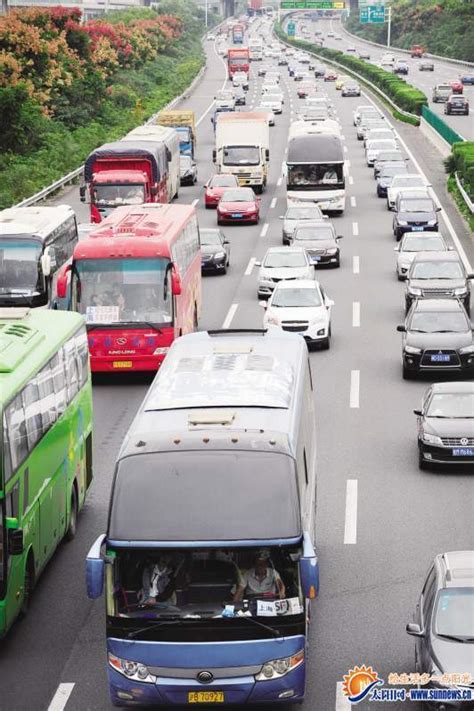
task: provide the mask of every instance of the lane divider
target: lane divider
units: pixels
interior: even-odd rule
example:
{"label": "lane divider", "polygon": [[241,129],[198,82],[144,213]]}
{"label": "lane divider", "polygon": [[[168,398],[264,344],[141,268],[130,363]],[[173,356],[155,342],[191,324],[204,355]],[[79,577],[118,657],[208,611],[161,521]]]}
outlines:
{"label": "lane divider", "polygon": [[358,479],[349,479],[346,483],[346,501],[345,516],[344,539],[344,544],[353,545],[357,544],[357,516],[358,494]]}
{"label": "lane divider", "polygon": [[355,409],[359,409],[360,399],[360,370],[351,370],[350,387],[350,408]]}
{"label": "lane divider", "polygon": [[245,276],[248,276],[252,274],[253,269],[255,265],[256,258],[255,257],[251,257],[253,258],[250,258],[248,265],[244,273]]}
{"label": "lane divider", "polygon": [[352,309],[352,326],[356,328],[360,327],[360,302],[353,302]]}
{"label": "lane divider", "polygon": [[75,686],[75,683],[60,683],[52,700],[49,706],[47,711],[63,711]]}
{"label": "lane divider", "polygon": [[224,330],[229,328],[234,317],[238,307],[238,303],[233,303],[230,307],[226,316],[223,323],[222,328]]}
{"label": "lane divider", "polygon": [[358,236],[359,234],[359,226],[357,222],[353,222],[352,224],[352,228],[353,236]]}
{"label": "lane divider", "polygon": [[360,260],[359,256],[353,256],[353,273],[355,274],[359,274],[360,272]]}
{"label": "lane divider", "polygon": [[355,207],[354,208],[357,206],[356,197],[351,195],[350,200],[351,207]]}
{"label": "lane divider", "polygon": [[265,223],[261,231],[260,236],[261,237],[265,237],[267,233],[269,227],[269,223]]}
{"label": "lane divider", "polygon": [[276,205],[277,201],[277,197],[274,197],[271,202],[270,207],[270,209],[274,209]]}

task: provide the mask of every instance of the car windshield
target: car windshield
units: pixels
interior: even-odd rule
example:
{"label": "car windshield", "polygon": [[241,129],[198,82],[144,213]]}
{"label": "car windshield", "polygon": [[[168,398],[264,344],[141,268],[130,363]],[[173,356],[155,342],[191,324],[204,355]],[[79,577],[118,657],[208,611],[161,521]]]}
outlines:
{"label": "car windshield", "polygon": [[392,184],[392,187],[418,187],[416,186],[424,187],[425,184],[423,178],[420,176],[405,176],[401,175],[395,179]]}
{"label": "car windshield", "polygon": [[387,162],[392,161],[402,161],[403,157],[400,151],[395,151],[391,152],[389,151],[387,152],[380,152],[377,159],[377,163]]}
{"label": "car windshield", "polygon": [[355,83],[347,83],[343,86],[345,86],[345,89],[352,90],[357,90],[359,89],[359,85]]}
{"label": "car windshield", "polygon": [[271,307],[317,307],[322,305],[320,294],[318,288],[295,288],[289,289],[276,289],[271,302]]}
{"label": "car windshield", "polygon": [[200,229],[200,241],[201,245],[207,246],[212,245],[221,246],[222,242],[219,234],[217,230],[212,230]]}
{"label": "car windshield", "polygon": [[80,259],[76,261],[75,273],[78,284],[77,310],[84,315],[88,324],[106,324],[126,322],[139,323],[147,322],[163,325],[172,325],[171,269],[169,260],[164,258],[157,259]]}
{"label": "car windshield", "polygon": [[426,333],[463,332],[470,330],[470,326],[465,316],[460,310],[447,312],[422,312],[414,313],[409,324],[409,330]]}
{"label": "car windshield", "polygon": [[94,203],[100,206],[114,206],[124,205],[141,204],[145,202],[145,197],[144,186],[139,184],[124,184],[120,185],[106,184],[96,184],[93,189],[93,195]]}
{"label": "car windshield", "polygon": [[235,92],[226,90],[222,90],[217,92],[216,97],[217,100],[232,100]]}
{"label": "car windshield", "polygon": [[277,252],[270,252],[264,260],[263,265],[266,268],[282,268],[303,267],[307,266],[307,261],[303,252],[295,252],[282,250]]}
{"label": "car windshield", "polygon": [[234,190],[228,190],[223,193],[221,200],[223,202],[254,202],[254,194],[252,189],[244,188],[239,188]]}
{"label": "car windshield", "polygon": [[461,279],[465,277],[461,266],[458,262],[427,262],[420,261],[413,265],[412,271],[410,275],[412,279]]}
{"label": "car windshield", "polygon": [[258,146],[234,146],[225,148],[223,152],[224,155],[223,164],[231,166],[234,165],[259,165],[260,159],[260,152]]}
{"label": "car windshield", "polygon": [[444,393],[435,393],[432,398],[427,408],[426,415],[428,417],[463,418],[474,419],[474,390],[466,392]]}
{"label": "car windshield", "polygon": [[445,251],[446,249],[444,242],[441,237],[424,237],[408,235],[403,241],[400,251],[405,252],[432,251]]}
{"label": "car windshield", "polygon": [[384,148],[392,147],[395,141],[390,139],[388,140],[382,140],[376,139],[378,140],[371,140],[367,142],[367,150],[380,150]]}
{"label": "car windshield", "polygon": [[317,227],[306,227],[298,228],[295,233],[295,239],[298,240],[310,241],[319,240],[328,240],[334,238],[334,234],[332,226],[330,224],[326,225],[322,225]]}
{"label": "car windshield", "polygon": [[10,237],[0,239],[0,299],[9,294],[31,294],[43,291],[40,264],[40,258],[42,251],[42,245],[37,241]]}
{"label": "car windshield", "polygon": [[401,200],[399,208],[401,212],[410,212],[433,213],[434,211],[434,206],[432,200],[428,199],[413,199],[409,200]]}
{"label": "car windshield", "polygon": [[234,175],[216,175],[211,178],[209,183],[209,187],[232,187],[236,186],[237,181]]}
{"label": "car windshield", "polygon": [[464,588],[449,588],[441,590],[438,597],[433,622],[434,630],[437,635],[442,635],[459,637],[462,640],[467,639],[471,640],[474,639],[474,587],[468,587]]}

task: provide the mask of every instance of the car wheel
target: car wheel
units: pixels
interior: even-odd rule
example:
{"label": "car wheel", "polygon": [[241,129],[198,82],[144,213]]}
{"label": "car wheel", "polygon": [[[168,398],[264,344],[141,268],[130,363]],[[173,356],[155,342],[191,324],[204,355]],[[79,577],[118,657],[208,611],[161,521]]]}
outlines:
{"label": "car wheel", "polygon": [[227,272],[227,265],[224,265],[223,269],[221,270],[221,274],[225,275]]}
{"label": "car wheel", "polygon": [[398,281],[403,281],[406,279],[397,272],[397,275]]}
{"label": "car wheel", "polygon": [[73,485],[71,493],[71,497],[70,504],[71,504],[70,517],[68,528],[66,532],[65,537],[67,541],[71,541],[75,538],[77,531],[78,504],[76,489],[74,485]]}
{"label": "car wheel", "polygon": [[413,372],[408,369],[404,364],[403,366],[403,379],[406,380],[412,380],[414,376]]}

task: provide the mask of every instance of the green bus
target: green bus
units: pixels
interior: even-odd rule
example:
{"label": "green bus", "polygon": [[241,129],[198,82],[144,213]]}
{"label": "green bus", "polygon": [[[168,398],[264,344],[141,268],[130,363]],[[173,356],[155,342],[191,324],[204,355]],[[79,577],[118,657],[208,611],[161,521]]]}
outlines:
{"label": "green bus", "polygon": [[83,317],[77,313],[25,308],[0,308],[0,412],[2,419],[0,434],[0,636],[4,636],[19,613],[26,613],[32,590],[39,575],[64,536],[70,540],[75,536],[78,515],[92,480],[92,392],[86,331]]}

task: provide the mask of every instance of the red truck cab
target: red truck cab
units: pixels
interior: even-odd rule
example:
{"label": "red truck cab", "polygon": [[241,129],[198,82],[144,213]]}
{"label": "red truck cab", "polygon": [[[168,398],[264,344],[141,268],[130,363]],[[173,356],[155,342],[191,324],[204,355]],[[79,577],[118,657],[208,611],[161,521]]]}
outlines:
{"label": "red truck cab", "polygon": [[425,51],[423,47],[419,45],[412,45],[411,50],[411,57],[414,58],[422,58],[424,54]]}

